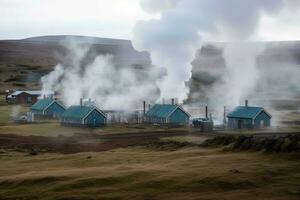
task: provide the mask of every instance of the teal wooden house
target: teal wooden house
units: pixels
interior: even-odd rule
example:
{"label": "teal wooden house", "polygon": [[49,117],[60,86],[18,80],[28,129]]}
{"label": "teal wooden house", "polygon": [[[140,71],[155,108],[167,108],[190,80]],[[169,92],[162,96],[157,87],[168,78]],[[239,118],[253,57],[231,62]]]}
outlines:
{"label": "teal wooden house", "polygon": [[66,110],[64,106],[55,100],[51,99],[43,99],[39,100],[34,104],[31,107],[31,112],[36,116],[43,116],[53,118],[59,118],[65,111]]}
{"label": "teal wooden house", "polygon": [[260,128],[266,128],[271,126],[271,120],[272,116],[263,108],[262,107],[258,107],[248,106],[248,102],[246,100],[246,105],[244,106],[239,106],[237,107],[231,112],[227,115],[228,121],[228,128],[235,129],[240,129],[247,128],[245,129]]}
{"label": "teal wooden house", "polygon": [[78,105],[80,106],[72,106],[67,109],[63,114],[61,118],[61,123],[62,125],[90,127],[98,127],[102,126],[106,124],[107,120],[106,114],[97,108],[93,106],[82,106]]}
{"label": "teal wooden house", "polygon": [[159,124],[181,125],[188,125],[190,117],[189,113],[186,112],[182,107],[178,105],[168,104],[155,104],[145,115],[145,121],[146,123]]}

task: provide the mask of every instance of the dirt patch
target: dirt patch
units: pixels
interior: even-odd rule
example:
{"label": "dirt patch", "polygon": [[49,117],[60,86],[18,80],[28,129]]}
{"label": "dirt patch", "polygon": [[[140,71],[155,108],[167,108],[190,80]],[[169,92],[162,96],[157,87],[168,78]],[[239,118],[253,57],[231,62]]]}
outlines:
{"label": "dirt patch", "polygon": [[38,153],[45,152],[73,153],[84,152],[96,152],[105,151],[117,148],[121,148],[131,146],[146,146],[154,148],[169,149],[178,148],[187,145],[178,142],[174,145],[172,142],[168,142],[173,144],[166,144],[167,142],[160,142],[160,138],[167,136],[181,135],[186,134],[186,132],[178,131],[171,132],[137,133],[111,134],[105,134],[101,135],[95,134],[76,134],[71,137],[59,136],[55,137],[37,136],[25,136],[10,134],[0,134],[0,149],[8,150],[21,151],[29,152],[30,155],[37,155]]}
{"label": "dirt patch", "polygon": [[143,144],[147,142],[152,142],[159,139],[152,138],[151,140],[143,138],[131,138],[133,139],[126,138],[122,138],[110,140],[99,140],[99,138],[95,136],[93,137],[87,135],[86,137],[79,136],[69,137],[64,137],[60,136],[56,137],[30,136],[26,136],[12,135],[8,134],[6,135],[0,135],[0,149],[28,152],[32,155],[44,152],[53,152],[69,154],[69,153],[90,152],[97,152],[110,150],[112,149],[126,147],[139,144]]}

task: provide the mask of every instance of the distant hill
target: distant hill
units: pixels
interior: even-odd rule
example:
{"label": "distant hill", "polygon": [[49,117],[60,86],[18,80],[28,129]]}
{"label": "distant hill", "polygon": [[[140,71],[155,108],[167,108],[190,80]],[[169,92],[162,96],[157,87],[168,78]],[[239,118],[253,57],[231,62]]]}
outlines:
{"label": "distant hill", "polygon": [[56,64],[64,62],[63,58],[67,50],[63,45],[67,42],[72,41],[72,43],[82,43],[90,45],[90,50],[86,58],[86,62],[92,61],[98,54],[109,54],[114,55],[114,63],[119,67],[130,67],[138,69],[143,69],[148,68],[151,64],[149,53],[136,51],[129,40],[89,37],[65,35],[61,35],[59,36],[45,36],[22,39],[23,40],[0,40],[0,89],[27,88],[39,88],[40,84],[39,83],[40,77],[50,72]]}
{"label": "distant hill", "polygon": [[82,36],[72,35],[57,35],[53,36],[46,36],[32,37],[24,39],[21,41],[40,42],[62,42],[66,41],[71,40],[75,42],[90,43],[94,44],[111,45],[126,45],[131,46],[131,42],[130,40],[116,39],[107,38],[93,37]]}

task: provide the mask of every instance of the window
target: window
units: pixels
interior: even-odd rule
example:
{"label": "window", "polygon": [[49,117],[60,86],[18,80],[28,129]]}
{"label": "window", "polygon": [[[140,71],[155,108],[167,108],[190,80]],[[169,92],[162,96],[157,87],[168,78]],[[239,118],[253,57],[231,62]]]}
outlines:
{"label": "window", "polygon": [[29,96],[27,98],[27,103],[32,103],[32,98],[33,97]]}
{"label": "window", "polygon": [[265,126],[264,120],[261,120],[260,123],[260,128],[264,128]]}

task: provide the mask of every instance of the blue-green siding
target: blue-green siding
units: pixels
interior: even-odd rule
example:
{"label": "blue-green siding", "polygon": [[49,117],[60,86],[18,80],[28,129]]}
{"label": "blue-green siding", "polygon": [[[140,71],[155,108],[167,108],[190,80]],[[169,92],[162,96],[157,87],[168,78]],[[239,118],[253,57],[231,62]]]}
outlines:
{"label": "blue-green siding", "polygon": [[55,117],[53,118],[60,117],[62,115],[65,110],[66,109],[57,103],[55,101],[53,104],[48,107],[45,111],[45,115]]}
{"label": "blue-green siding", "polygon": [[104,125],[105,123],[106,125],[106,118],[100,113],[96,110],[94,110],[84,119],[84,123],[88,126],[93,127],[99,127]]}
{"label": "blue-green siding", "polygon": [[266,127],[270,127],[271,123],[270,117],[264,112],[262,112],[255,118],[254,123],[254,127],[257,128],[263,128],[260,126]]}
{"label": "blue-green siding", "polygon": [[252,119],[235,118],[228,118],[228,127],[231,128],[237,129],[240,128],[240,129],[245,128],[251,128],[253,127],[252,123]]}
{"label": "blue-green siding", "polygon": [[31,112],[32,112],[37,116],[44,116],[49,117],[58,118],[64,113],[65,109],[65,108],[55,101],[51,99],[42,99],[35,103],[31,108]]}
{"label": "blue-green siding", "polygon": [[261,111],[254,119],[236,118],[234,118],[228,117],[228,127],[231,128],[235,129],[252,128],[263,128],[270,127],[271,123],[271,118],[265,111]]}
{"label": "blue-green siding", "polygon": [[169,123],[176,124],[188,124],[189,120],[189,116],[184,112],[180,109],[178,108],[170,115],[169,119]]}

